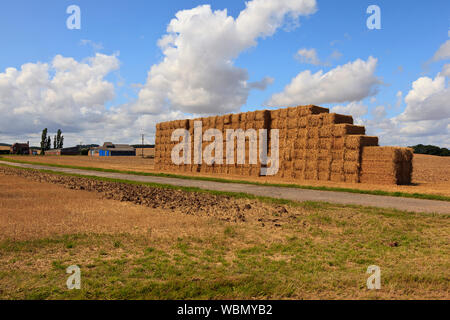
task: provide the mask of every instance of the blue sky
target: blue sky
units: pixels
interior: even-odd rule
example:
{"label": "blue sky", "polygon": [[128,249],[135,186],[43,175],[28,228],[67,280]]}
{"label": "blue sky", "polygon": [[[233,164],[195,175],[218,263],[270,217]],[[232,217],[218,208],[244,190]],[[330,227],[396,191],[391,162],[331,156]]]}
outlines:
{"label": "blue sky", "polygon": [[[378,59],[373,76],[382,81],[370,89],[378,91],[376,95],[367,95],[356,101],[334,102],[331,98],[320,105],[332,108],[339,105],[342,111],[350,103],[368,108],[366,114],[359,115],[359,121],[368,127],[369,132],[386,137],[386,142],[402,145],[412,142],[434,143],[449,147],[449,119],[434,116],[422,119],[412,116],[405,99],[415,81],[424,76],[434,81],[448,62],[448,58],[431,60],[438,50],[449,39],[450,17],[450,2],[441,0],[421,1],[381,1],[347,0],[343,1],[317,0],[315,13],[299,15],[300,26],[294,27],[286,18],[273,34],[256,38],[256,45],[243,47],[232,61],[235,67],[248,73],[248,82],[257,82],[266,77],[274,79],[264,90],[250,90],[241,106],[234,106],[234,110],[253,110],[265,108],[272,96],[283,91],[299,73],[308,70],[314,73],[320,70],[324,73],[359,59],[367,61],[370,56]],[[148,1],[70,1],[54,0],[32,1],[17,0],[2,3],[0,13],[0,38],[3,44],[0,56],[0,75],[8,68],[20,69],[26,63],[51,63],[56,56],[70,57],[81,63],[99,53],[117,58],[120,66],[109,71],[102,79],[114,85],[114,97],[109,96],[103,100],[106,112],[111,108],[125,108],[139,100],[139,91],[146,85],[148,73],[151,67],[160,63],[165,56],[158,44],[159,39],[167,33],[166,28],[177,12],[192,9],[204,4],[210,4],[213,11],[226,9],[229,16],[236,18],[246,7],[245,1],[182,1],[168,0],[164,2]],[[112,133],[123,142],[137,142],[140,132],[122,131],[121,125],[95,133],[78,126],[67,126],[68,142],[80,141],[100,143]],[[153,125],[144,128],[144,119],[153,124],[171,112],[178,118],[180,114],[192,115],[188,108],[178,107],[173,102],[168,108],[142,112],[150,116],[137,121],[136,108],[129,127],[143,129],[151,136]],[[5,125],[0,131],[0,140],[13,143],[16,138],[28,139],[37,144],[39,132],[24,129],[11,130]],[[368,5],[377,4],[381,9],[382,30],[369,30],[366,25]],[[66,29],[66,7],[77,4],[81,9],[81,30]],[[316,65],[294,58],[300,49],[314,49],[322,64]],[[47,123],[45,116],[39,116],[38,126],[48,126],[51,130],[68,123],[63,119],[53,119]],[[384,112],[383,119],[377,119],[384,129],[379,129],[371,111],[382,105]],[[9,100],[3,111],[15,114],[15,100]],[[443,120],[438,131],[432,129],[430,124],[422,121]],[[449,113],[450,106],[448,102],[441,105],[444,115]],[[397,118],[405,113],[409,114],[404,123],[398,124]],[[439,94],[448,97],[447,76],[445,86]],[[419,107],[411,102],[409,108],[417,113]],[[205,113],[222,113],[220,109],[205,110]],[[24,113],[33,123],[33,111]],[[401,103],[397,105],[398,91],[402,92]],[[415,126],[421,127],[417,134],[413,131]],[[49,78],[55,71],[49,70]],[[216,31],[204,29],[205,33]]]}

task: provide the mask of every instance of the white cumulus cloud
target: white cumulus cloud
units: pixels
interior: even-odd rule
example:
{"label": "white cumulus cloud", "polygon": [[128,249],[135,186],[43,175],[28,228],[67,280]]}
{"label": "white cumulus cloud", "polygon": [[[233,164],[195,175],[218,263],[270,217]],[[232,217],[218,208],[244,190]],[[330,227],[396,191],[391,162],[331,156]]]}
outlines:
{"label": "white cumulus cloud", "polygon": [[317,10],[315,0],[254,0],[246,3],[246,7],[236,19],[228,15],[227,10],[213,11],[208,4],[188,10],[179,11],[167,27],[167,34],[160,39],[158,44],[164,56],[161,62],[151,67],[146,83],[139,93],[138,101],[133,107],[133,111],[148,114],[155,114],[172,110],[177,110],[186,113],[224,113],[238,110],[247,100],[250,89],[264,89],[268,81],[249,83],[247,70],[234,66],[233,61],[245,50],[256,45],[258,39],[270,36],[290,18],[296,20],[302,15],[310,15]]}
{"label": "white cumulus cloud", "polygon": [[0,111],[2,115],[0,119],[0,126],[3,132],[13,133],[24,132],[34,132],[38,130],[42,130],[42,126],[53,127],[59,127],[63,126],[72,130],[78,130],[86,124],[98,121],[105,111],[105,104],[116,96],[114,85],[104,79],[108,74],[119,68],[119,61],[116,56],[110,56],[99,53],[83,62],[79,62],[73,59],[57,55],[50,64],[46,63],[29,63],[22,65],[20,69],[8,68],[4,73],[0,73]]}
{"label": "white cumulus cloud", "polygon": [[299,73],[285,88],[283,92],[275,94],[271,97],[268,103],[269,106],[290,106],[306,104],[343,103],[363,100],[365,98],[376,94],[377,85],[382,82],[374,75],[377,64],[377,58],[369,57],[367,61],[360,59],[335,68],[326,73],[321,70],[313,74],[309,70]]}

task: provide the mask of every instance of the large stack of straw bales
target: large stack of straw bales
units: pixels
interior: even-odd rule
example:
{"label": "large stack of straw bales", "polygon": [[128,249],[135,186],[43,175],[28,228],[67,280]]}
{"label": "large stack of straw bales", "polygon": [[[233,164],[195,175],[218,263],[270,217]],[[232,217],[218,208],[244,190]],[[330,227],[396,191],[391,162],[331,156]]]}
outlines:
{"label": "large stack of straw bales", "polygon": [[[191,157],[194,158],[194,121],[202,121],[202,132],[212,128],[220,130],[226,140],[226,129],[241,129],[245,131],[249,129],[267,129],[269,140],[273,129],[279,129],[279,170],[276,176],[280,178],[304,180],[317,180],[337,182],[407,184],[411,182],[412,166],[412,151],[406,148],[378,147],[378,137],[365,136],[365,127],[353,125],[353,117],[331,113],[328,109],[311,105],[267,111],[259,111],[197,119],[172,121],[158,124],[156,136],[155,164],[157,169],[184,172],[198,172],[207,174],[260,176],[262,166],[259,160],[256,164],[249,164],[249,147],[250,141],[246,139],[245,164],[226,165],[226,145],[224,141],[223,150],[224,164],[203,164],[174,165],[171,160],[172,149],[178,142],[171,142],[171,135],[173,131],[180,128],[189,130],[191,138]],[[203,142],[202,149],[206,148],[210,142]],[[270,154],[271,141],[268,140],[268,149]],[[237,148],[235,140],[235,159]]]}

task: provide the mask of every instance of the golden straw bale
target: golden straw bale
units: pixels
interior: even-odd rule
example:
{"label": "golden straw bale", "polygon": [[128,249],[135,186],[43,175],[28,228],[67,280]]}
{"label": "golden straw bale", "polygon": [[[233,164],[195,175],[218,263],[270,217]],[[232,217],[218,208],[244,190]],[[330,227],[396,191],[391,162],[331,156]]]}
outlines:
{"label": "golden straw bale", "polygon": [[311,139],[317,139],[318,141],[319,135],[319,128],[317,127],[310,127],[308,128],[307,129],[307,137]]}
{"label": "golden straw bale", "polygon": [[280,120],[281,119],[285,119],[287,118],[288,110],[287,108],[283,108],[278,110],[280,111],[279,115]]}
{"label": "golden straw bale", "polygon": [[255,114],[255,120],[258,121],[265,120],[265,111],[256,111]]}
{"label": "golden straw bale", "polygon": [[331,172],[330,176],[330,180],[334,182],[345,182],[345,175],[343,173]]}
{"label": "golden straw bale", "polygon": [[321,125],[320,120],[321,120],[319,115],[309,115],[311,116],[307,116],[308,126],[311,127],[317,127]]}
{"label": "golden straw bale", "polygon": [[254,112],[248,112],[246,117],[246,121],[248,122],[251,121],[255,121],[256,113]]}
{"label": "golden straw bale", "polygon": [[294,160],[293,168],[296,170],[303,170],[305,168],[305,164],[306,164],[305,160]]}
{"label": "golden straw bale", "polygon": [[332,160],[331,153],[330,155],[331,151],[332,150],[328,150],[320,149],[318,151],[318,159],[321,160],[330,160],[330,161]]}
{"label": "golden straw bale", "polygon": [[375,184],[386,184],[393,185],[397,184],[397,180],[395,176],[393,175],[385,175],[381,173],[361,173],[360,178],[360,182],[362,183]]}
{"label": "golden straw bale", "polygon": [[323,181],[329,181],[330,179],[331,173],[328,171],[319,171],[318,176],[318,180]]}
{"label": "golden straw bale", "polygon": [[298,112],[300,116],[304,116],[318,114],[325,113],[329,113],[329,109],[320,107],[319,106],[309,105],[307,106],[301,106],[297,107],[299,108]]}
{"label": "golden straw bale", "polygon": [[333,160],[331,164],[331,172],[339,173],[343,173],[344,171],[344,161],[340,160]]}
{"label": "golden straw bale", "polygon": [[307,144],[307,140],[303,138],[299,138],[294,141],[294,149],[303,149],[305,148]]}
{"label": "golden straw bale", "polygon": [[298,126],[301,128],[306,128],[308,125],[308,118],[306,117],[302,117],[298,119]]}
{"label": "golden straw bale", "polygon": [[308,180],[317,180],[319,179],[318,172],[317,170],[310,170],[312,171],[306,170],[305,173],[305,179]]}
{"label": "golden straw bale", "polygon": [[333,144],[332,149],[337,150],[343,150],[345,145],[345,141],[344,137],[335,137],[333,140]]}
{"label": "golden straw bale", "polygon": [[224,125],[232,124],[231,123],[231,116],[229,113],[228,115],[224,115],[223,117],[223,121]]}
{"label": "golden straw bale", "polygon": [[333,126],[331,125],[326,125],[319,127],[319,137],[324,138],[334,137],[333,136]]}
{"label": "golden straw bale", "polygon": [[348,135],[345,140],[345,144],[346,148],[352,149],[354,150],[358,150],[363,147],[368,146],[378,146],[378,137],[367,136],[363,135]]}
{"label": "golden straw bale", "polygon": [[318,159],[318,155],[319,155],[318,149],[308,149],[310,150],[306,150],[305,155],[305,159],[310,160],[316,160]]}
{"label": "golden straw bale", "polygon": [[270,115],[272,120],[277,119],[281,118],[280,117],[280,110],[278,109],[276,110],[272,110],[270,111]]}
{"label": "golden straw bale", "polygon": [[342,124],[346,123],[348,124],[352,124],[354,123],[353,118],[352,116],[338,114],[334,113],[328,114],[323,113],[325,114],[321,114],[321,116],[323,120],[323,125]]}
{"label": "golden straw bale", "polygon": [[302,149],[294,149],[293,154],[293,159],[304,159],[305,157],[305,153],[306,151]]}
{"label": "golden straw bale", "polygon": [[239,124],[240,120],[240,114],[232,114],[232,116],[231,120],[233,124]]}
{"label": "golden straw bale", "polygon": [[332,161],[330,160],[319,160],[318,163],[318,168],[319,172],[324,171],[329,172],[327,171],[331,171],[331,165]]}
{"label": "golden straw bale", "polygon": [[333,133],[334,136],[339,137],[349,135],[364,135],[365,133],[365,127],[363,126],[359,126],[347,124],[338,124],[334,126]]}
{"label": "golden straw bale", "polygon": [[359,183],[360,177],[358,173],[345,173],[345,182],[355,183]]}
{"label": "golden straw bale", "polygon": [[359,150],[345,150],[344,155],[344,159],[348,161],[358,161],[359,163],[361,154]]}
{"label": "golden straw bale", "polygon": [[290,119],[297,118],[298,116],[298,109],[295,107],[291,107],[287,109],[287,117]]}
{"label": "golden straw bale", "polygon": [[370,147],[365,147],[364,146],[362,155],[363,161],[367,159],[368,160],[386,160],[390,159],[394,162],[399,162],[403,161],[403,156],[402,149],[404,148],[392,147],[372,147],[368,146]]}
{"label": "golden straw bale", "polygon": [[298,136],[298,130],[296,129],[288,129],[288,134],[287,136],[289,140],[296,140]]}
{"label": "golden straw bale", "polygon": [[333,139],[331,138],[320,138],[319,141],[319,148],[322,149],[330,150],[332,148],[333,144]]}
{"label": "golden straw bale", "polygon": [[288,122],[287,120],[288,125],[288,129],[296,129],[298,126],[298,119],[294,117],[295,118],[288,118]]}
{"label": "golden straw bale", "polygon": [[345,161],[344,164],[344,173],[349,174],[358,173],[359,171],[359,162],[353,161],[354,162]]}
{"label": "golden straw bale", "polygon": [[319,139],[317,138],[309,138],[311,139],[307,139],[307,142],[306,149],[311,149],[315,150],[319,149]]}

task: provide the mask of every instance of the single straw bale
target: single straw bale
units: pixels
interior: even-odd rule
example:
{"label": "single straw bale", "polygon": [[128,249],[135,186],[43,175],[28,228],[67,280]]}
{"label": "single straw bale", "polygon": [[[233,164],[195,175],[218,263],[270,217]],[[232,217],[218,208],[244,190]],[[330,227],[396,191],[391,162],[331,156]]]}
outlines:
{"label": "single straw bale", "polygon": [[317,138],[309,138],[311,139],[307,139],[307,142],[306,149],[316,150],[319,149],[319,139]]}
{"label": "single straw bale", "polygon": [[297,138],[294,142],[294,149],[298,150],[303,149],[307,146],[307,140],[304,138]]}
{"label": "single straw bale", "polygon": [[240,114],[232,114],[232,116],[231,120],[233,124],[239,124],[240,120]]}
{"label": "single straw bale", "polygon": [[332,147],[333,143],[333,139],[331,138],[320,138],[319,141],[319,148],[321,149],[330,150]]}
{"label": "single straw bale", "polygon": [[291,107],[287,109],[287,117],[290,119],[299,117],[298,116],[298,108],[296,107]]}
{"label": "single straw bale", "polygon": [[302,128],[298,129],[298,137],[302,139],[307,139],[308,137],[308,129],[306,128]]}
{"label": "single straw bale", "polygon": [[334,182],[345,182],[345,175],[342,173],[335,172],[331,172],[330,176],[330,180]]}
{"label": "single straw bale", "polygon": [[264,111],[256,111],[255,114],[255,120],[258,121],[265,120],[265,116],[266,112]]}
{"label": "single straw bale", "polygon": [[318,171],[316,170],[306,170],[305,173],[305,179],[308,180],[318,180],[319,178]]}
{"label": "single straw bale", "polygon": [[310,160],[317,160],[318,158],[318,153],[319,155],[318,149],[308,149],[310,150],[306,150],[305,155],[305,159]]}
{"label": "single straw bale", "polygon": [[294,117],[292,118],[288,118],[288,129],[296,129],[298,126],[298,119]]}
{"label": "single straw bale", "polygon": [[355,174],[359,172],[359,162],[355,161],[349,162],[351,161],[345,161],[344,164],[344,173],[347,174]]}
{"label": "single straw bale", "polygon": [[309,115],[311,116],[307,116],[308,122],[308,126],[311,127],[319,127],[321,123],[320,124],[320,120],[321,120],[319,115]]}
{"label": "single straw bale", "polygon": [[378,146],[378,137],[367,136],[363,135],[348,135],[345,140],[345,144],[346,148],[356,150],[358,150],[363,147],[368,146]]}
{"label": "single straw bale", "polygon": [[328,150],[320,149],[318,151],[318,159],[321,160],[330,160],[332,159],[330,153],[332,151]]}
{"label": "single straw bale", "polygon": [[319,135],[319,128],[317,127],[310,127],[308,128],[307,129],[307,137],[311,139],[317,139],[318,141]]}
{"label": "single straw bale", "polygon": [[297,107],[301,110],[298,111],[300,116],[304,116],[318,114],[325,113],[329,113],[329,109],[317,106],[311,105],[307,105],[309,106],[301,106]]}
{"label": "single straw bale", "polygon": [[345,123],[349,124],[353,124],[354,123],[353,118],[352,116],[338,114],[334,113],[329,113],[331,114],[321,114],[323,121],[323,125],[341,124]]}
{"label": "single straw bale", "polygon": [[272,121],[276,119],[279,119],[280,117],[280,110],[278,109],[276,110],[272,110],[271,109],[270,114]]}
{"label": "single straw bale", "polygon": [[363,126],[359,126],[348,124],[338,124],[334,126],[334,136],[338,136],[355,135],[365,135],[365,127]]}
{"label": "single straw bale", "polygon": [[288,117],[288,109],[286,108],[282,108],[281,110],[280,108],[280,112],[279,116],[281,116],[278,118],[285,119]]}
{"label": "single straw bale", "polygon": [[303,170],[305,167],[305,162],[306,164],[305,160],[300,160],[296,159],[295,161],[294,159],[294,164],[293,166],[295,170]]}
{"label": "single straw bale", "polygon": [[308,125],[308,118],[306,117],[302,117],[298,119],[298,126],[301,128],[306,128]]}
{"label": "single straw bale", "polygon": [[347,161],[360,161],[360,155],[361,155],[359,150],[345,150],[344,155],[344,159]]}
{"label": "single straw bale", "polygon": [[319,172],[324,171],[328,172],[331,171],[331,165],[332,161],[327,159],[325,160],[320,160],[319,158],[318,163],[318,168]]}
{"label": "single straw bale", "polygon": [[333,140],[333,142],[332,149],[337,150],[343,150],[345,145],[345,139],[342,137],[335,137]]}
{"label": "single straw bale", "polygon": [[293,153],[294,151],[293,159],[304,159],[305,157],[305,153],[306,151],[302,149],[294,149]]}
{"label": "single straw bale", "polygon": [[289,140],[296,140],[298,136],[298,130],[296,129],[288,129],[288,134],[287,136]]}
{"label": "single straw bale", "polygon": [[359,183],[360,179],[360,177],[359,173],[346,173],[344,174],[345,180],[345,182],[354,183]]}
{"label": "single straw bale", "polygon": [[228,115],[224,115],[223,117],[224,125],[228,125],[231,124],[231,116],[229,113]]}
{"label": "single straw bale", "polygon": [[326,125],[319,127],[319,133],[318,131],[319,137],[324,138],[328,138],[333,136],[333,126],[331,125]]}
{"label": "single straw bale", "polygon": [[330,179],[330,175],[332,174],[328,171],[319,171],[318,174],[318,180],[323,181],[329,181]]}
{"label": "single straw bale", "polygon": [[248,112],[247,115],[246,120],[247,122],[251,121],[255,121],[256,113],[254,112]]}
{"label": "single straw bale", "polygon": [[333,160],[331,164],[331,172],[338,173],[343,173],[344,171],[344,161],[342,160]]}

